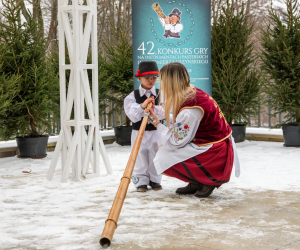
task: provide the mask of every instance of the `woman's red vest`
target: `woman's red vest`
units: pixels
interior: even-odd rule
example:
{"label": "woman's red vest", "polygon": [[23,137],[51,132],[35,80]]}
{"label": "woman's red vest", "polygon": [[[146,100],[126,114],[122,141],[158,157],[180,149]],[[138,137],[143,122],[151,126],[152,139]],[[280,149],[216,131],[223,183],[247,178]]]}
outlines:
{"label": "woman's red vest", "polygon": [[231,135],[232,131],[216,101],[207,93],[195,87],[196,91],[196,95],[194,99],[191,99],[184,102],[179,111],[179,112],[184,109],[191,108],[200,108],[203,112],[203,116],[201,120],[197,131],[195,137],[192,142],[199,146],[218,143],[226,139]]}

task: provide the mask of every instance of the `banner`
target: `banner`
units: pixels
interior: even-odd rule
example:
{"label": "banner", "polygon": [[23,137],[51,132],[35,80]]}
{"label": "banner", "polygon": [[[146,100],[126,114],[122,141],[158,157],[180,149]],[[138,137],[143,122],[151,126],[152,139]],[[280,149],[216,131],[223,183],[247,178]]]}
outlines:
{"label": "banner", "polygon": [[[211,33],[210,29],[211,21],[211,4],[210,0],[160,0],[156,1],[142,0],[132,0],[132,17],[133,39],[133,67],[134,75],[137,71],[140,61],[156,61],[159,68],[171,62],[179,62],[185,65],[190,75],[191,84],[203,90],[211,95],[211,38]],[[134,89],[139,88],[140,82],[134,77]],[[159,79],[156,86],[158,87]]]}

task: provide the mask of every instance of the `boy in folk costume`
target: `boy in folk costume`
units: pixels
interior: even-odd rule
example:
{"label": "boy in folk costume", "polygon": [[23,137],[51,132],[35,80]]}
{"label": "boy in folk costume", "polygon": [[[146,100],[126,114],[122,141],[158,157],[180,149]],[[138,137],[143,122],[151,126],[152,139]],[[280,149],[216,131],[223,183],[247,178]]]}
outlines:
{"label": "boy in folk costume", "polygon": [[[141,84],[138,89],[134,91],[125,98],[124,103],[124,108],[126,114],[132,122],[132,126],[133,128],[131,136],[131,144],[133,148],[144,114],[144,110],[149,103],[152,103],[152,110],[159,118],[160,110],[156,105],[158,105],[159,95],[158,97],[159,90],[155,88],[156,82],[159,72],[156,62],[152,61],[144,61],[139,64],[139,69],[135,77],[137,77]],[[138,192],[146,192],[148,184],[154,190],[158,190],[162,189],[161,184],[162,175],[157,173],[153,162],[158,146],[157,142],[160,138],[160,136],[156,129],[152,124],[148,123],[146,127],[135,165],[131,179],[137,189]]]}

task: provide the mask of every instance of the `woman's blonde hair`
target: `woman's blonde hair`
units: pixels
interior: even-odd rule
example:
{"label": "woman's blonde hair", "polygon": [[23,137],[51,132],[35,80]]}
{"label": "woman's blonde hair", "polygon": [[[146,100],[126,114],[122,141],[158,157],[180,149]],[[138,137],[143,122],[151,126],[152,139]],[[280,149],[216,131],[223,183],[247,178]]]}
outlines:
{"label": "woman's blonde hair", "polygon": [[173,120],[175,121],[178,114],[179,110],[182,105],[187,99],[194,98],[195,94],[195,89],[191,88],[190,82],[190,78],[187,70],[183,64],[177,62],[171,63],[164,66],[160,69],[159,77],[160,81],[160,95],[163,100],[162,106],[164,107],[165,111],[166,121],[169,128],[169,115],[172,109],[173,115]]}

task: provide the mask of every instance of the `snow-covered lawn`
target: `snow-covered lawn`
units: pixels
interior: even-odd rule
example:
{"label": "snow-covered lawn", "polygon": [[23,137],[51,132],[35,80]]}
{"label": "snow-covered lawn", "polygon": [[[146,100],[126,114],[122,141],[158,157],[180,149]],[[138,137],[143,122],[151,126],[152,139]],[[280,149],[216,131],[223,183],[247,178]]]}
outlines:
{"label": "snow-covered lawn", "polygon": [[[283,148],[283,143],[246,141],[237,145],[241,166],[241,176],[237,179],[233,174],[230,182],[217,190],[207,199],[199,199],[193,196],[179,196],[175,194],[175,189],[186,184],[176,179],[164,176],[162,182],[163,190],[137,193],[134,187],[130,185],[110,249],[259,249],[300,249],[300,148]],[[60,167],[58,164],[53,181],[47,181],[46,176],[53,153],[49,153],[46,159],[21,159],[14,157],[0,159],[0,249],[100,249],[99,240],[129,156],[130,148],[111,144],[106,147],[111,164],[114,171],[113,175],[107,175],[103,163],[101,167],[101,176],[80,182],[60,183]],[[21,172],[32,170],[31,175]]]}

